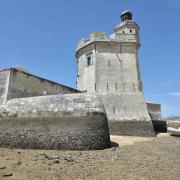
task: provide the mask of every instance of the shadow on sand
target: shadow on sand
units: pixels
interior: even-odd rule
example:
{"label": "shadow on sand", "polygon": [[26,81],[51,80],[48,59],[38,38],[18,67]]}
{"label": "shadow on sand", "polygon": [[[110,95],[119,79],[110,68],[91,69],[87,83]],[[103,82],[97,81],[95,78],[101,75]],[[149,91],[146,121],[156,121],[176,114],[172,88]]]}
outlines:
{"label": "shadow on sand", "polygon": [[119,147],[119,144],[115,142],[111,141],[111,148],[114,147]]}

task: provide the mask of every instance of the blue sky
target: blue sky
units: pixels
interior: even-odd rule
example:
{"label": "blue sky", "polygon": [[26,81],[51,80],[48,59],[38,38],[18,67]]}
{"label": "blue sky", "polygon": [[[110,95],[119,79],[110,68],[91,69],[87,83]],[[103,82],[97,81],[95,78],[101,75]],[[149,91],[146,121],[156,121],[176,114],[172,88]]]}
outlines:
{"label": "blue sky", "polygon": [[88,37],[90,33],[99,31],[106,32],[109,36],[113,31],[114,27],[118,24],[120,20],[119,16],[124,9],[130,9],[134,14],[134,18],[141,28],[140,32],[142,45],[139,52],[139,58],[144,89],[146,99],[157,102],[162,104],[162,110],[163,116],[180,115],[180,48],[179,44],[180,40],[180,0],[153,0],[149,1],[141,0],[93,0],[89,1],[79,0],[23,0],[0,0],[0,68],[8,67],[18,65],[22,66],[32,73],[69,86],[76,87],[76,73],[77,69],[76,65],[75,52],[76,44],[81,38]]}

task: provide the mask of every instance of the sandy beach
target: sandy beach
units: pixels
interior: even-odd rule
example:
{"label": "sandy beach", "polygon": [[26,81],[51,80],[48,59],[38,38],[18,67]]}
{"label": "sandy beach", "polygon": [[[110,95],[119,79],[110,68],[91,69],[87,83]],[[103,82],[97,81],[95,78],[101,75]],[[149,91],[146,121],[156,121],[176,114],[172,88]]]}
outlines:
{"label": "sandy beach", "polygon": [[105,180],[118,180],[125,179],[132,180],[136,179],[145,180],[165,180],[176,180],[180,178],[180,138],[170,136],[167,134],[161,134],[156,137],[148,137],[150,138],[139,137],[111,136],[113,147],[109,149],[92,151],[68,151],[46,150],[30,150],[14,149],[0,148],[0,179],[15,180],[37,180],[41,179],[46,180],[70,180],[74,179]]}

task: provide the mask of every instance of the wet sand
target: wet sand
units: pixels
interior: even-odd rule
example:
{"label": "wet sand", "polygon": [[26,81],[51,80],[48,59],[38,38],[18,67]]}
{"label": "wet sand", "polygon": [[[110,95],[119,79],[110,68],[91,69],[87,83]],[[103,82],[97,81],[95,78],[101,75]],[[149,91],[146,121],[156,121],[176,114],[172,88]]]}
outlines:
{"label": "wet sand", "polygon": [[118,180],[125,179],[132,180],[136,179],[139,180],[165,180],[178,180],[180,177],[180,137],[176,137],[168,136],[168,134],[161,134],[156,137],[136,137],[114,136],[110,136],[114,147],[105,150],[87,151],[67,151],[45,150],[30,150],[14,149],[0,148],[0,179],[15,180],[36,180],[42,179],[49,180],[70,180],[74,179],[105,180],[117,179]]}

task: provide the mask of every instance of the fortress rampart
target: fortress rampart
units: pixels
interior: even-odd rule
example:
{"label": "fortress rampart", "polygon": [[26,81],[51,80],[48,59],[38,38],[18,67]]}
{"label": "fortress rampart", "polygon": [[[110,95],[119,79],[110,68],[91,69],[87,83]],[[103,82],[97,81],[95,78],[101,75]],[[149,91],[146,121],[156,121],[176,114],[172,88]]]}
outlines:
{"label": "fortress rampart", "polygon": [[83,150],[92,149],[102,149],[110,147],[110,141],[107,117],[102,100],[96,95],[85,93],[80,93],[80,91],[74,89],[33,75],[15,68],[0,70],[0,143],[0,147],[22,148],[45,149],[85,149]]}

